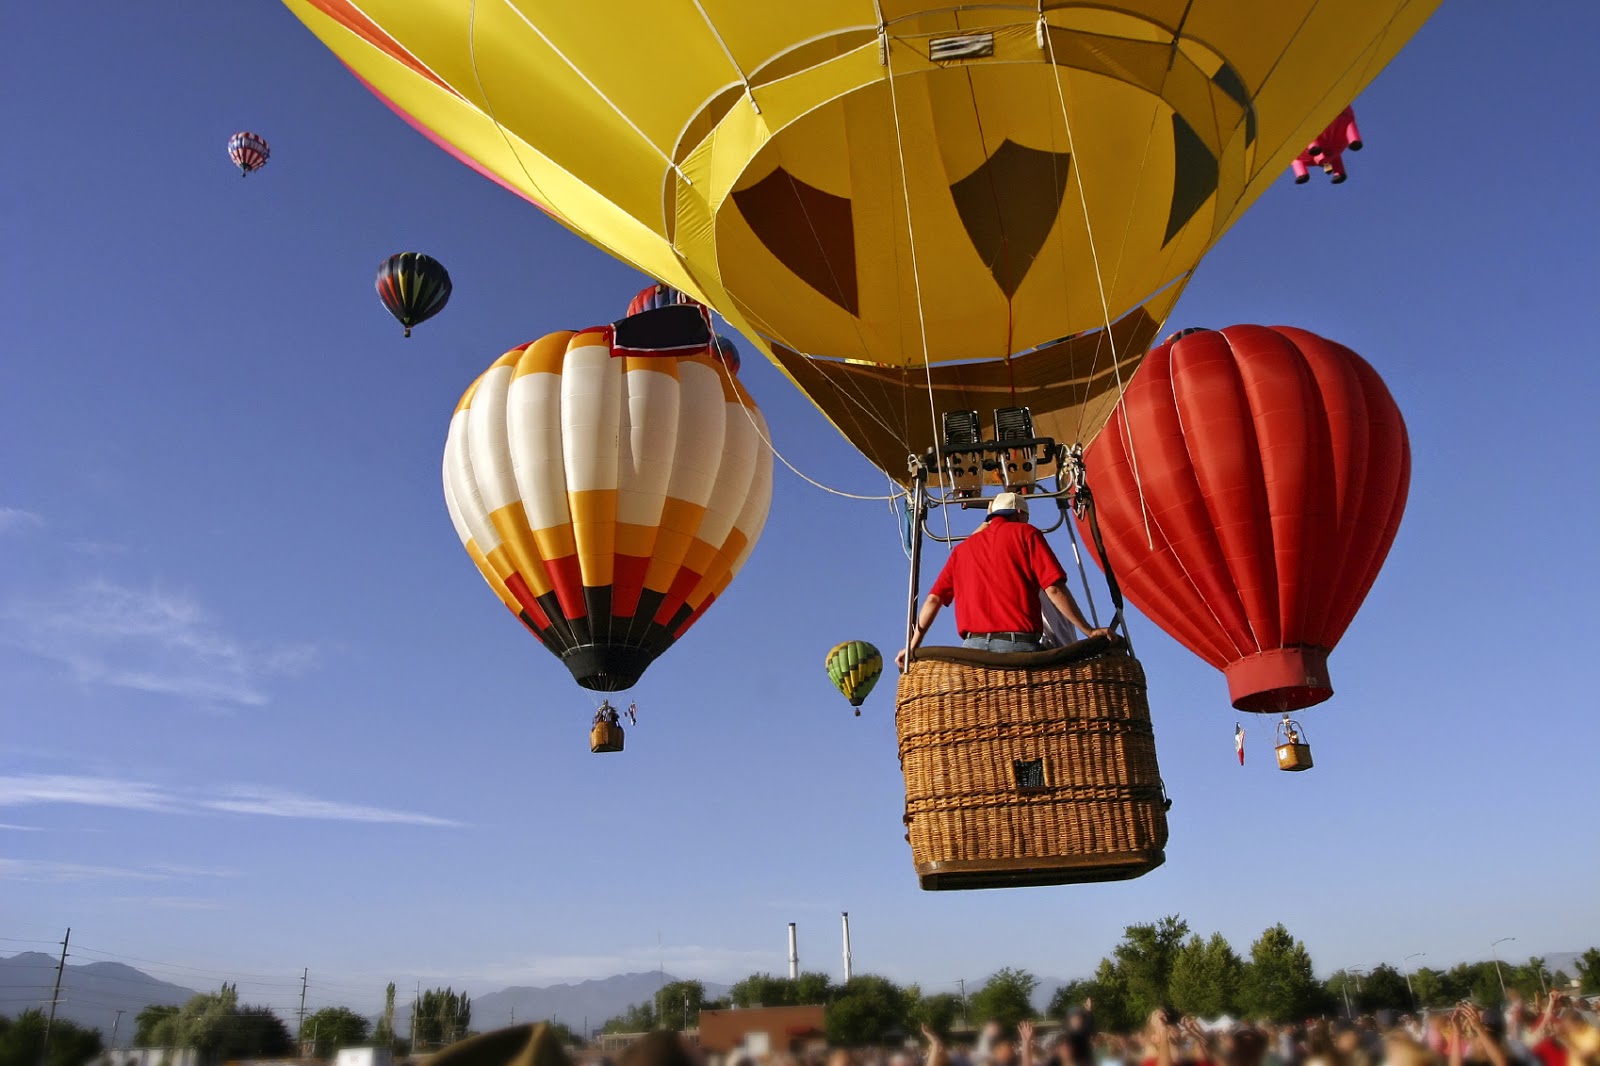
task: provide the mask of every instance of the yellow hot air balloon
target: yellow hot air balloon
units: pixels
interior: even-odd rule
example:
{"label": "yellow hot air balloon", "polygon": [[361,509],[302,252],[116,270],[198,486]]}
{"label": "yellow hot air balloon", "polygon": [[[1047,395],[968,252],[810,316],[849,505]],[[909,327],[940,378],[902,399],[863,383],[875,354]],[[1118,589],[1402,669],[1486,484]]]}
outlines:
{"label": "yellow hot air balloon", "polygon": [[944,411],[1029,405],[1038,434],[1089,441],[1204,254],[1334,116],[1369,83],[1438,6],[1439,0],[1047,0],[1035,5],[1006,0],[747,0],[540,2],[533,0],[284,0],[375,93],[436,142],[620,259],[714,307],[784,369],[855,445],[892,476],[906,480],[905,456],[931,446]]}
{"label": "yellow hot air balloon", "polygon": [[743,566],[762,531],[771,499],[772,461],[765,424],[752,398],[721,362],[708,355],[614,355],[610,327],[580,332],[556,332],[502,355],[475,381],[459,402],[448,430],[443,467],[445,499],[456,531],[485,579],[511,611],[567,666],[580,686],[605,692],[625,689],[701,616]]}

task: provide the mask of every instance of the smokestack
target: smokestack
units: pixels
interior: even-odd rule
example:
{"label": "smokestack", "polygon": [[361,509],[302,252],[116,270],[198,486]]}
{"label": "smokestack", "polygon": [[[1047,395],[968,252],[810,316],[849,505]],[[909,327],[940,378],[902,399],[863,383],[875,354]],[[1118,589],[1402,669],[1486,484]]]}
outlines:
{"label": "smokestack", "polygon": [[847,984],[852,979],[852,969],[848,912],[842,912],[843,948],[844,972],[844,979]]}
{"label": "smokestack", "polygon": [[796,930],[796,924],[790,921],[788,928],[789,974],[790,980],[797,980],[799,975]]}

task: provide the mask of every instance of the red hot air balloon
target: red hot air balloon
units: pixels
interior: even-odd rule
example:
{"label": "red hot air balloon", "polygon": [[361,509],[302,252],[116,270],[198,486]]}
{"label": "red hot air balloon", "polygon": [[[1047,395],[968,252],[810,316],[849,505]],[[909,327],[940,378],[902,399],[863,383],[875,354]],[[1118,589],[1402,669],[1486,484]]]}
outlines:
{"label": "red hot air balloon", "polygon": [[270,148],[267,141],[258,135],[247,131],[241,131],[230,137],[228,144],[228,153],[231,160],[240,170],[243,177],[265,165],[270,155]]}
{"label": "red hot air balloon", "polygon": [[1349,349],[1303,329],[1244,325],[1177,335],[1148,354],[1107,425],[1084,454],[1107,554],[1130,601],[1188,648],[1226,674],[1234,708],[1258,712],[1283,712],[1318,704],[1334,694],[1325,662],[1365,598],[1397,534],[1409,487],[1410,451],[1404,421],[1389,391],[1369,364]]}

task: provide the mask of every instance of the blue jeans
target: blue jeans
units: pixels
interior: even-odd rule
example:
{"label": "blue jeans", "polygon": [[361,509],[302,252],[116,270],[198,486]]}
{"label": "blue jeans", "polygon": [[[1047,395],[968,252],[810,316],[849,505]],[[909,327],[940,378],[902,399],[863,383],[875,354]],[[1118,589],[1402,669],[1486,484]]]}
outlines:
{"label": "blue jeans", "polygon": [[1042,649],[1038,639],[1027,641],[1012,640],[975,635],[971,635],[963,639],[963,647],[971,649],[1002,653],[1013,652],[1036,652]]}

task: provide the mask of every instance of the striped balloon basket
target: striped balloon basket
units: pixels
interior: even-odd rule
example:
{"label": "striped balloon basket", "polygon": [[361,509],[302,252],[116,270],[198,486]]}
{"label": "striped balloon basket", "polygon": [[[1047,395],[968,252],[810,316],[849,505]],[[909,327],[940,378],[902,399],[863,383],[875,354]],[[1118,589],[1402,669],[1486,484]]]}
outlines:
{"label": "striped balloon basket", "polygon": [[921,648],[899,684],[896,719],[905,787],[907,836],[922,888],[932,890],[1033,886],[1131,879],[1162,865],[1167,837],[1166,802],[1158,768],[1142,667],[1132,656],[1087,640],[1067,649],[1018,655],[1000,655],[955,648]]}

